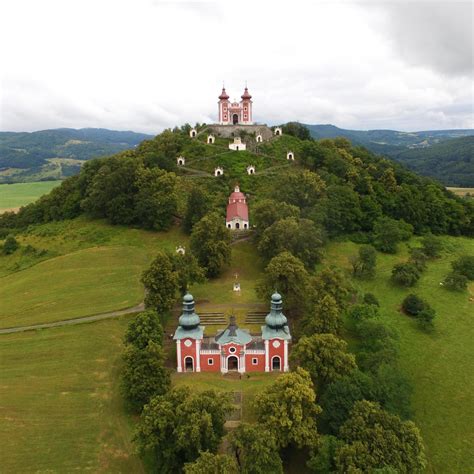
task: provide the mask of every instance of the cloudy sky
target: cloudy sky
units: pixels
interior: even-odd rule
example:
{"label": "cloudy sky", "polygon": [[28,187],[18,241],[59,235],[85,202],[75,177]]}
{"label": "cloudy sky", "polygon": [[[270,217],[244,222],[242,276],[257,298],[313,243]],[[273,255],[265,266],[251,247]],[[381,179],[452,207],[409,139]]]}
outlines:
{"label": "cloudy sky", "polygon": [[217,100],[223,80],[231,98],[241,96],[246,80],[254,99],[254,120],[270,124],[296,120],[307,123],[331,123],[341,127],[360,129],[389,128],[409,131],[450,128],[474,128],[473,105],[473,6],[472,2],[392,1],[364,1],[245,0],[199,1],[159,0],[0,0],[0,130],[25,131],[63,127],[100,127],[156,133],[164,128],[187,122],[211,122],[217,119]]}

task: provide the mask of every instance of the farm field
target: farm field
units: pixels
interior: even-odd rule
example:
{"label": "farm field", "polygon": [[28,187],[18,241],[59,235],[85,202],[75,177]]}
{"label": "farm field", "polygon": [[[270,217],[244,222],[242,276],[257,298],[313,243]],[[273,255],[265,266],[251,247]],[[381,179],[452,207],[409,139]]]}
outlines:
{"label": "farm field", "polygon": [[[451,292],[438,285],[450,270],[450,263],[460,255],[474,253],[474,241],[466,238],[454,238],[444,237],[446,249],[442,258],[430,262],[417,285],[410,289],[395,288],[389,281],[392,265],[407,258],[406,248],[397,255],[378,254],[377,275],[372,282],[356,282],[358,289],[375,294],[381,305],[381,314],[388,323],[400,333],[400,362],[403,370],[412,382],[414,389],[412,400],[414,420],[420,428],[425,442],[430,472],[441,473],[463,473],[472,471],[474,464],[474,369],[474,302],[468,299],[474,295],[474,283],[470,284],[468,293]],[[403,298],[410,293],[416,293],[429,302],[437,312],[434,331],[431,335],[420,331],[413,320],[401,313],[399,309]],[[327,260],[349,270],[348,256],[357,253],[357,245],[350,243],[330,244]]]}
{"label": "farm field", "polygon": [[452,187],[448,187],[447,189],[457,195],[461,197],[463,197],[467,195],[468,194],[472,196],[474,196],[474,188],[468,188]]}
{"label": "farm field", "polygon": [[16,210],[36,200],[41,196],[50,192],[52,189],[61,184],[61,181],[40,181],[40,182],[5,184],[0,184],[0,213],[11,210]]}

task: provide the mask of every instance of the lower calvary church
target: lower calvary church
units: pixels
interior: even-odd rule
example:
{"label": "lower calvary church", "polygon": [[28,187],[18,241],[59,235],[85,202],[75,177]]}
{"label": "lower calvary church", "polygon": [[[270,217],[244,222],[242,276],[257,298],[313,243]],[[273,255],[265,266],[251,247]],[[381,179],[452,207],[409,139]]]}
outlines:
{"label": "lower calvary church", "polygon": [[179,319],[179,325],[173,336],[177,346],[177,372],[201,372],[201,371],[226,373],[230,371],[236,371],[240,373],[253,372],[288,371],[288,348],[291,338],[286,316],[282,313],[282,296],[275,292],[271,298],[271,310],[267,315],[259,336],[253,336],[247,331],[238,327],[234,316],[230,317],[228,328],[217,332],[216,336],[205,336],[205,327],[200,325],[200,317],[195,311],[194,297],[188,293],[183,297],[183,312]]}

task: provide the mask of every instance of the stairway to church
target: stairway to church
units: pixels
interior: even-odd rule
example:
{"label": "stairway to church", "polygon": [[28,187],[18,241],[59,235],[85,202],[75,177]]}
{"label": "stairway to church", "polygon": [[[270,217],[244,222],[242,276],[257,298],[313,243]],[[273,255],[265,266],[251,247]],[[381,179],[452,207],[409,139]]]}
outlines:
{"label": "stairway to church", "polygon": [[248,324],[264,324],[265,322],[265,318],[267,313],[262,311],[255,311],[251,312],[248,312],[246,316],[245,323]]}
{"label": "stairway to church", "polygon": [[204,325],[226,325],[227,321],[224,315],[224,313],[220,312],[211,312],[203,313],[199,313],[201,324]]}

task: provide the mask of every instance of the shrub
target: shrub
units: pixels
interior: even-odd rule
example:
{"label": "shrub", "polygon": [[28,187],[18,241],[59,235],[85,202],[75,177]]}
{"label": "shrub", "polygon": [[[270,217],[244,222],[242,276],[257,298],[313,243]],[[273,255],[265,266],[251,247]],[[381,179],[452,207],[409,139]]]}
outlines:
{"label": "shrub", "polygon": [[456,272],[451,272],[444,278],[443,284],[448,290],[457,291],[464,291],[467,287],[468,279],[466,276]]}
{"label": "shrub", "polygon": [[429,306],[428,306],[424,308],[424,309],[420,311],[416,317],[419,325],[422,329],[429,330],[433,328],[433,321],[436,315],[436,313],[434,309]]}
{"label": "shrub", "polygon": [[424,254],[428,257],[432,258],[439,257],[441,251],[443,246],[441,241],[439,237],[434,236],[431,234],[429,234],[422,239],[422,249]]}
{"label": "shrub", "polygon": [[19,244],[18,242],[13,235],[8,235],[5,240],[5,241],[3,245],[3,252],[5,255],[9,255],[13,253],[19,248]]}
{"label": "shrub", "polygon": [[349,317],[356,322],[360,322],[368,319],[372,319],[377,317],[379,313],[378,312],[378,307],[374,305],[368,304],[359,304],[351,307],[349,311]]}
{"label": "shrub", "polygon": [[363,303],[376,306],[379,307],[380,305],[378,300],[373,293],[365,293],[363,299]]}
{"label": "shrub", "polygon": [[453,271],[459,274],[463,275],[470,280],[474,280],[474,256],[463,256],[458,259],[452,263]]}
{"label": "shrub", "polygon": [[410,294],[402,301],[402,308],[405,313],[409,315],[414,316],[418,315],[423,309],[425,309],[426,305],[425,301],[421,299],[421,298],[414,294]]}
{"label": "shrub", "polygon": [[409,262],[414,264],[420,272],[421,272],[426,269],[426,262],[428,258],[427,257],[423,250],[419,248],[411,248],[410,251],[410,257]]}
{"label": "shrub", "polygon": [[410,262],[406,262],[395,265],[392,271],[392,281],[402,286],[409,287],[414,286],[420,277],[420,271],[415,264]]}

